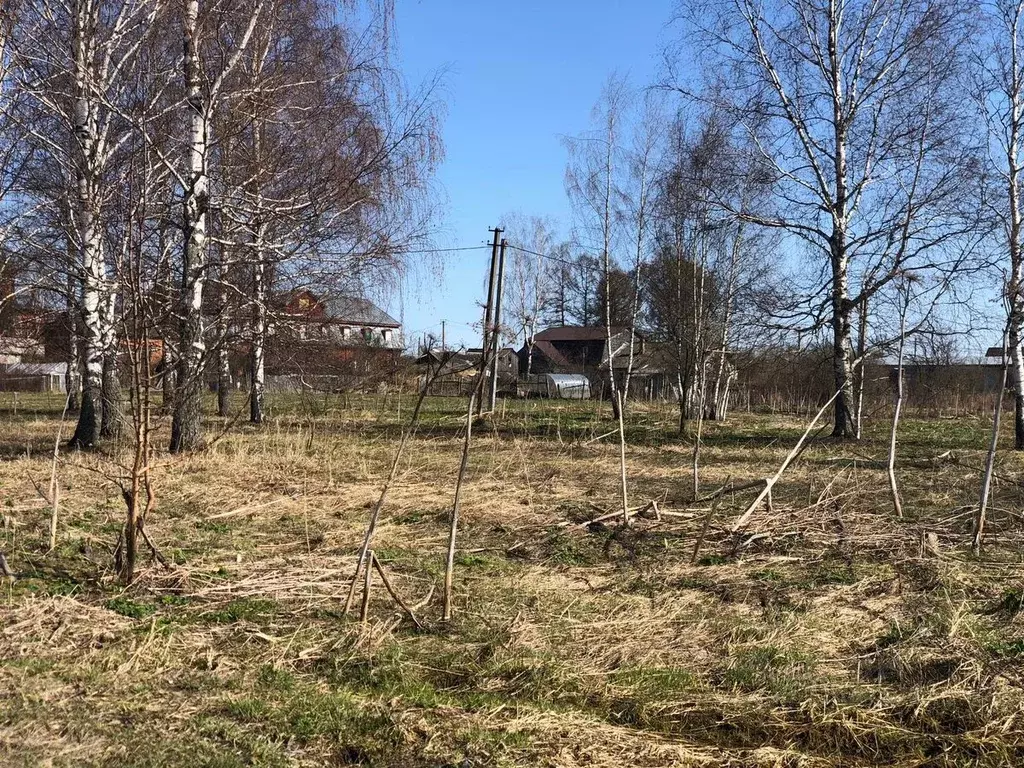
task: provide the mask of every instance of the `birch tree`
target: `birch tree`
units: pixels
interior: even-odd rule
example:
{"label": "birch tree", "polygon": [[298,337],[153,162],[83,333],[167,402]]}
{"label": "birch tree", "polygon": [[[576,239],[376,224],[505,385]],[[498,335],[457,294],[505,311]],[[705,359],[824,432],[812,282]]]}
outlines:
{"label": "birch tree", "polygon": [[358,20],[343,17],[324,2],[272,0],[265,5],[263,19],[241,61],[234,83],[239,95],[229,103],[232,165],[224,170],[224,216],[238,228],[238,238],[229,238],[238,289],[247,299],[250,389],[250,421],[263,422],[267,343],[273,321],[273,296],[289,289],[308,288],[325,298],[339,293],[348,297],[367,288],[394,285],[402,270],[402,252],[424,235],[426,218],[418,207],[438,152],[431,82],[415,94],[407,91],[390,63],[388,46],[377,32],[391,23],[386,9],[357,35]]}
{"label": "birch tree", "polygon": [[599,324],[603,315],[602,276],[602,267],[600,259],[589,253],[577,253],[573,256],[574,246],[570,243],[564,243],[558,247],[558,268],[555,279],[555,285],[548,310],[549,321],[560,325],[575,324],[586,327]]}
{"label": "birch tree", "polygon": [[[27,161],[25,133],[17,118],[22,96],[17,86],[13,35],[15,31],[15,13],[0,18],[0,254],[0,276],[9,277],[16,273],[17,265],[7,245],[19,224],[21,209],[11,201],[20,188],[21,177]],[[10,285],[10,292],[0,291],[0,314],[6,316],[16,296],[16,285]]]}
{"label": "birch tree", "polygon": [[117,295],[109,268],[103,216],[110,196],[109,184],[115,159],[131,132],[120,114],[147,29],[151,26],[157,4],[152,0],[68,0],[62,3],[24,2],[16,27],[14,52],[20,88],[28,103],[23,118],[28,129],[27,139],[35,148],[39,179],[49,177],[48,185],[28,190],[39,205],[51,208],[50,221],[66,220],[69,262],[65,266],[80,314],[78,319],[83,366],[82,395],[78,423],[70,445],[88,449],[98,444],[104,428],[104,366],[108,369],[106,435],[115,433],[114,369],[117,344],[113,323]]}
{"label": "birch tree", "polygon": [[1004,303],[1007,309],[1007,346],[1009,357],[1008,377],[1014,394],[1014,446],[1017,451],[1024,450],[1024,249],[1023,190],[1024,170],[1024,27],[1024,3],[1019,0],[994,0],[983,5],[988,33],[980,46],[979,57],[981,80],[980,103],[988,133],[989,165],[999,186],[989,197],[1003,246],[1002,262],[1005,266]]}
{"label": "birch tree", "polygon": [[[682,2],[680,13],[692,26],[703,59],[729,78],[729,88],[716,90],[712,99],[750,138],[775,181],[772,203],[740,214],[745,222],[782,231],[811,255],[818,279],[801,284],[803,332],[826,326],[831,334],[833,375],[839,395],[834,403],[833,436],[855,437],[854,370],[858,363],[851,340],[853,320],[858,308],[908,267],[920,270],[943,259],[942,247],[974,224],[960,215],[966,180],[977,176],[965,138],[971,131],[959,84],[972,27],[972,4],[958,0],[897,0],[885,4],[867,0],[718,0],[712,4]],[[692,95],[694,90],[677,82],[678,88]]]}
{"label": "birch tree", "polygon": [[208,220],[210,205],[210,169],[213,132],[212,118],[225,94],[229,79],[247,47],[263,10],[263,0],[242,4],[238,36],[225,56],[222,46],[211,46],[207,28],[200,23],[201,0],[184,0],[181,27],[184,52],[182,67],[189,138],[186,152],[187,160],[182,176],[184,191],[182,206],[183,249],[180,269],[179,328],[177,371],[177,388],[172,419],[170,449],[172,453],[195,450],[202,444],[202,400],[206,351],[203,305],[209,266]]}
{"label": "birch tree", "polygon": [[709,371],[719,334],[723,304],[721,278],[716,269],[728,238],[727,220],[713,204],[712,191],[729,184],[731,179],[723,170],[729,159],[723,149],[728,139],[715,121],[704,117],[693,129],[681,118],[673,126],[667,167],[659,178],[657,201],[658,213],[658,249],[650,268],[646,321],[653,332],[671,347],[670,361],[675,375],[679,414],[679,432],[684,435],[690,418],[703,419]]}
{"label": "birch tree", "polygon": [[649,259],[656,218],[656,186],[660,168],[661,140],[664,118],[657,103],[649,94],[640,104],[629,144],[625,151],[625,174],[618,191],[618,216],[623,225],[625,241],[629,244],[631,268],[631,291],[628,329],[627,362],[623,385],[623,404],[629,396],[635,358],[638,320],[641,312],[642,299],[643,269]]}
{"label": "birch tree", "polygon": [[553,222],[537,216],[526,217],[521,214],[512,214],[505,217],[502,226],[511,249],[511,268],[506,278],[505,299],[507,303],[510,331],[516,343],[522,342],[527,351],[527,361],[523,373],[532,374],[535,338],[544,308],[550,302],[555,289],[556,270],[562,266],[549,260],[550,253],[553,249]]}
{"label": "birch tree", "polygon": [[599,255],[602,279],[605,287],[602,311],[606,335],[606,354],[602,364],[607,366],[613,415],[617,422],[620,454],[620,484],[623,520],[628,525],[628,496],[625,431],[623,413],[623,397],[615,376],[615,333],[612,322],[611,282],[615,263],[614,251],[619,245],[620,233],[616,224],[616,187],[621,159],[622,121],[628,98],[625,83],[617,78],[610,78],[593,113],[595,128],[591,133],[568,142],[570,161],[566,175],[567,191],[577,210],[577,236],[586,248]]}

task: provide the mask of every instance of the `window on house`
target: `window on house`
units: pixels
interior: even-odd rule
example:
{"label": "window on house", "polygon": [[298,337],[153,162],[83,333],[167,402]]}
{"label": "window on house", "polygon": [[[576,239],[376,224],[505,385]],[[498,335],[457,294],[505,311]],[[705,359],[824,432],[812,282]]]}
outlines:
{"label": "window on house", "polygon": [[384,329],[382,332],[383,339],[385,343],[390,343],[392,340],[392,329]]}

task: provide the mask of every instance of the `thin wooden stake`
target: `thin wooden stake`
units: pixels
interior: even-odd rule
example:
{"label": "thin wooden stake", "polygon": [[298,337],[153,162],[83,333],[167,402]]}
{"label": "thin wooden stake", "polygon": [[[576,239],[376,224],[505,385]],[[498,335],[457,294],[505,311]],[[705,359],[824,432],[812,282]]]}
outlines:
{"label": "thin wooden stake", "polygon": [[[620,479],[622,506],[621,513],[623,527],[628,527],[630,523],[630,518],[628,502],[627,470],[626,455],[626,443],[623,411],[625,400],[624,393],[617,391],[614,386],[614,369],[609,356],[609,369],[613,390],[612,395],[617,405],[619,447],[620,469]],[[609,355],[611,354],[609,344]]]}
{"label": "thin wooden stake", "polygon": [[[368,617],[368,613],[371,589],[372,575],[373,570],[368,564],[364,571],[364,578],[362,599],[360,611],[360,621],[365,624]],[[368,554],[369,562],[373,561],[374,555],[373,551],[369,549]]]}
{"label": "thin wooden stake", "polygon": [[451,621],[452,611],[452,594],[454,563],[461,497],[461,493],[467,468],[471,444],[473,415],[477,393],[473,392],[470,397],[467,413],[466,428],[462,454],[456,487],[451,518],[444,579],[443,608],[442,621],[447,622]]}
{"label": "thin wooden stake", "polygon": [[360,573],[364,566],[369,569],[369,563],[367,556],[378,521],[389,491],[397,475],[401,460],[410,437],[416,427],[424,401],[433,383],[440,374],[441,366],[425,383],[395,455],[389,474],[382,488],[381,493],[371,515],[362,544],[354,573],[351,579],[343,611],[346,615],[351,608]]}
{"label": "thin wooden stake", "polygon": [[50,488],[51,517],[49,531],[49,551],[56,549],[60,489],[57,474],[57,466],[63,426],[65,421],[71,397],[70,391],[66,397],[61,419],[55,440],[53,454],[51,471]]}
{"label": "thin wooden stake", "polygon": [[[897,518],[902,519],[904,515],[895,468],[898,439],[898,432],[904,397],[904,365],[906,334],[906,324],[907,304],[909,304],[909,288],[907,288],[907,296],[906,303],[902,308],[900,319],[900,335],[898,351],[897,376],[897,382],[893,416],[891,424],[889,446],[886,469],[893,509]],[[860,408],[858,412],[858,423],[860,419]]]}
{"label": "thin wooden stake", "polygon": [[[720,503],[723,496],[720,494],[715,497],[709,510],[704,520],[701,531],[695,543],[693,551],[690,560],[691,565],[695,563],[704,541],[712,519]],[[726,482],[724,488],[728,486],[730,478]]]}
{"label": "thin wooden stake", "polygon": [[1003,345],[1003,365],[1001,381],[996,397],[992,434],[983,477],[978,510],[975,517],[972,535],[972,551],[976,556],[980,555],[985,524],[996,455],[1001,421],[1002,406],[1008,378],[1008,351],[1007,332],[1004,330]]}

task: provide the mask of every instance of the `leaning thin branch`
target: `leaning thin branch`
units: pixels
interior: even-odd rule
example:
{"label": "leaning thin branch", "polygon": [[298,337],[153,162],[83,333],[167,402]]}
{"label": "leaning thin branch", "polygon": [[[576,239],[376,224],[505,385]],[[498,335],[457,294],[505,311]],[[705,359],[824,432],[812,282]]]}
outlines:
{"label": "leaning thin branch", "polygon": [[401,597],[393,587],[387,575],[375,554],[371,553],[371,561],[374,568],[380,577],[383,584],[389,594],[420,631],[425,628],[414,612]]}
{"label": "leaning thin branch", "polygon": [[382,488],[381,493],[370,517],[358,558],[356,568],[351,580],[344,608],[346,614],[350,611],[358,582],[359,575],[364,566],[369,567],[368,553],[381,511],[387,498],[389,491],[397,476],[399,466],[409,439],[417,425],[424,401],[433,383],[440,374],[440,367],[424,384],[409,422],[403,434],[391,466],[389,473]]}
{"label": "leaning thin branch", "polygon": [[72,395],[69,391],[65,403],[55,439],[51,469],[50,488],[51,515],[49,533],[49,550],[53,551],[56,547],[59,503],[60,490],[57,475],[57,467],[59,456],[59,448],[61,440],[63,427],[65,422]]}
{"label": "leaning thin branch", "polygon": [[998,445],[1003,400],[1006,388],[1008,375],[1009,357],[1007,350],[1008,346],[1008,326],[1003,335],[1003,360],[1001,381],[1000,386],[996,394],[996,400],[994,411],[992,434],[983,476],[978,509],[975,517],[972,535],[972,550],[975,555],[980,555],[994,468]]}
{"label": "leaning thin branch", "polygon": [[[444,580],[442,620],[448,623],[451,619],[452,611],[452,599],[454,564],[461,498],[463,485],[467,469],[472,437],[472,426],[476,401],[480,393],[480,386],[470,396],[467,410],[464,442],[456,486],[451,517]],[[484,381],[482,375],[479,381]]]}
{"label": "leaning thin branch", "polygon": [[734,533],[742,529],[747,523],[758,507],[765,499],[770,497],[773,488],[785,471],[801,452],[806,440],[824,413],[828,409],[841,393],[842,389],[840,387],[818,411],[797,443],[787,456],[774,476],[758,481],[764,484],[764,488],[731,527],[730,532]]}

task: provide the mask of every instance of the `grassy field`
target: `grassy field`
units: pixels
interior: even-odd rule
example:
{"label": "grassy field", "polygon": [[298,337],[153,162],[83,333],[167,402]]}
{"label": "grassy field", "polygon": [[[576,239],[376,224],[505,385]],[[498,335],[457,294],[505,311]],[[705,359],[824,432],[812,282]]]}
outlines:
{"label": "grassy field", "polygon": [[[463,507],[453,623],[440,624],[440,578],[461,442],[462,400],[431,400],[399,471],[373,547],[397,588],[427,626],[419,631],[375,585],[366,624],[341,612],[357,549],[412,405],[411,398],[331,398],[273,401],[271,422],[259,430],[209,420],[214,444],[203,454],[181,458],[160,455],[154,476],[159,501],[147,528],[175,568],[143,562],[136,584],[124,590],[113,578],[111,552],[125,508],[114,483],[117,456],[63,455],[58,469],[62,487],[58,548],[47,553],[49,511],[33,485],[47,486],[60,402],[0,394],[0,546],[19,578],[0,584],[0,765],[219,766],[1007,766],[1024,764],[1024,554],[1021,522],[1023,459],[1006,451],[999,459],[990,534],[981,560],[966,547],[989,427],[983,418],[908,420],[900,444],[906,520],[894,520],[881,470],[887,427],[880,416],[860,444],[815,440],[740,538],[726,530],[756,491],[725,495],[694,554],[710,505],[692,503],[689,441],[676,436],[673,409],[638,409],[629,416],[630,503],[659,502],[662,520],[639,517],[629,529],[585,522],[616,506],[617,447],[608,413],[594,405],[509,401],[477,428]],[[707,429],[701,483],[705,491],[771,474],[804,430],[805,418],[742,414]],[[923,531],[938,535],[939,557],[921,548]]]}

